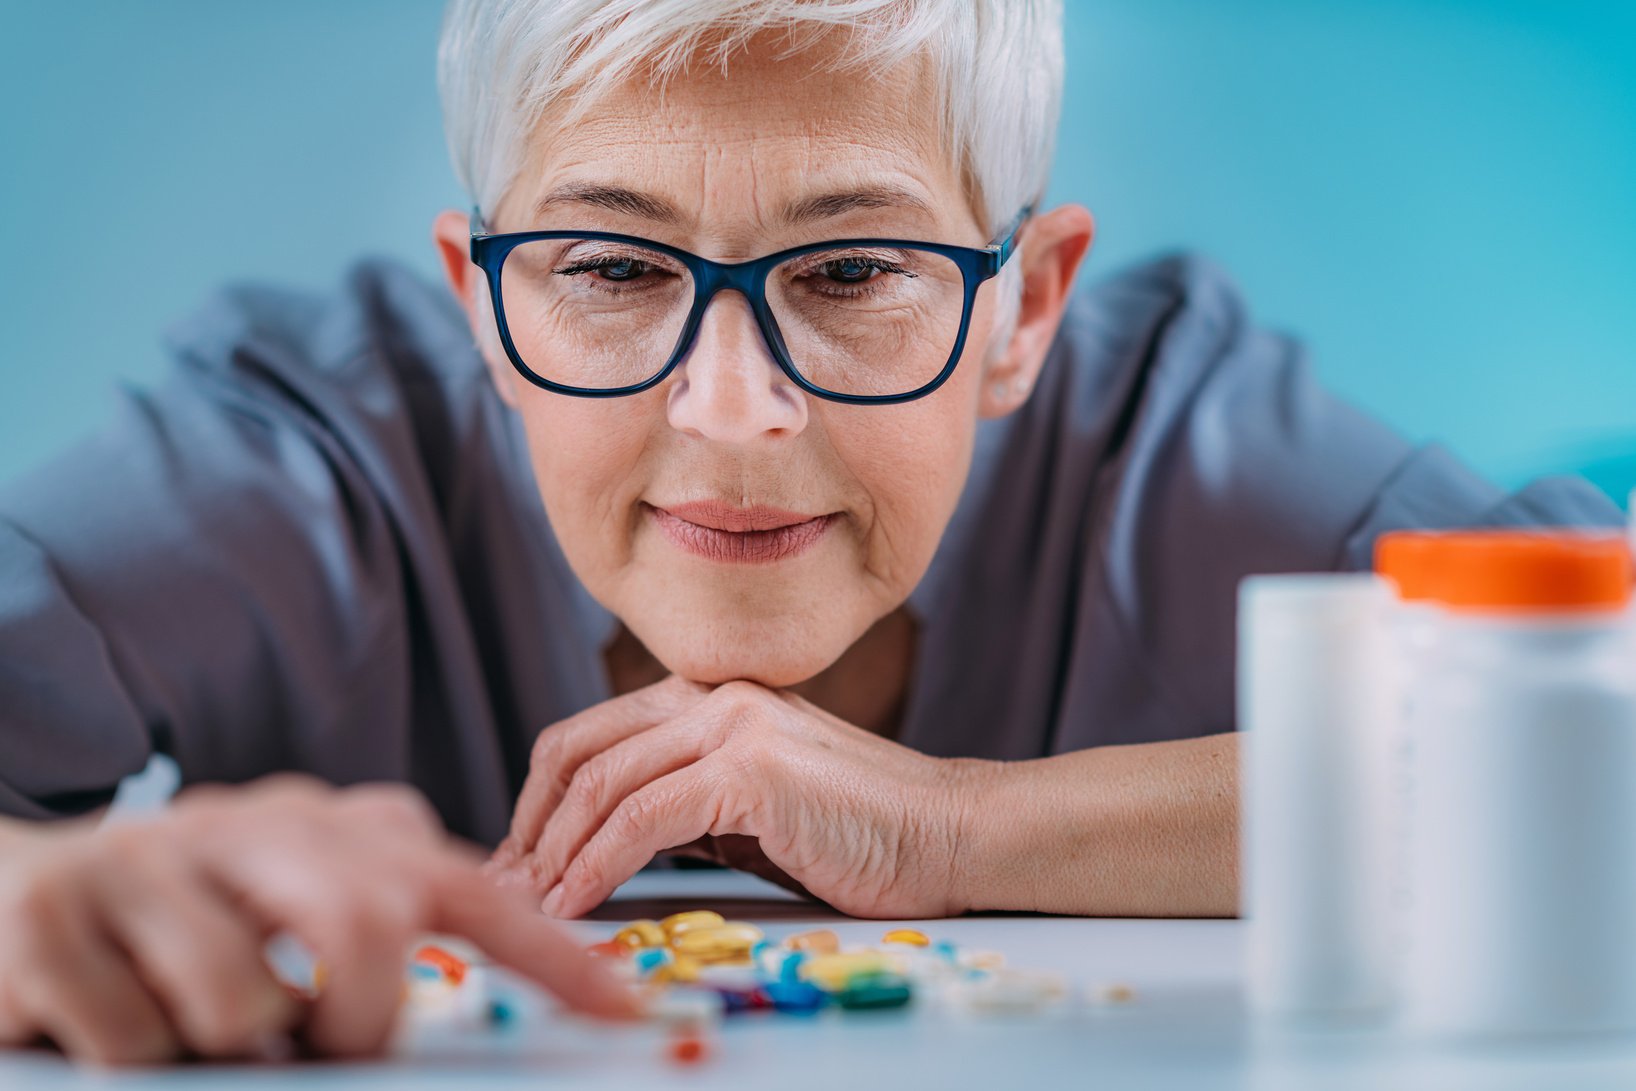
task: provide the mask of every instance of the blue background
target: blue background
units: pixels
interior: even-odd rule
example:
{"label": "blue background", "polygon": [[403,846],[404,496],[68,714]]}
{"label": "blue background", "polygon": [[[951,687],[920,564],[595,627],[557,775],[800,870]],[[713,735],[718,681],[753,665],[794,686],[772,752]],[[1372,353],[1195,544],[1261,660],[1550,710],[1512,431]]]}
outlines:
{"label": "blue background", "polygon": [[[1239,279],[1260,321],[1303,336],[1325,381],[1416,439],[1440,438],[1506,486],[1543,471],[1582,470],[1619,499],[1636,483],[1636,4],[1453,0],[1068,0],[1069,79],[1052,200],[1087,203],[1101,225],[1087,276],[1164,249],[1186,246],[1206,251]],[[433,0],[290,0],[260,5],[180,0],[54,4],[0,0],[0,242],[7,264],[0,310],[0,478],[9,477],[102,419],[116,381],[152,379],[164,365],[157,334],[222,279],[250,277],[329,286],[357,253],[390,252],[435,275],[428,225],[437,209],[464,206],[443,153],[432,63],[441,5]]]}

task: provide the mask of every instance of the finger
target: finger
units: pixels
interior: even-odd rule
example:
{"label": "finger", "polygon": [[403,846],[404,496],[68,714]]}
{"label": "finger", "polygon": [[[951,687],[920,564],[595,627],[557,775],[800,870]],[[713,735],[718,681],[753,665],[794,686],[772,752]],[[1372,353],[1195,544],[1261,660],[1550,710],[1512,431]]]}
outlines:
{"label": "finger", "polygon": [[378,1053],[388,1040],[399,1009],[404,965],[410,943],[428,914],[423,892],[380,852],[381,836],[350,830],[326,807],[321,818],[314,815],[261,830],[258,836],[226,838],[211,861],[212,875],[253,906],[271,930],[288,930],[308,946],[327,969],[325,984],[310,1009],[301,1033],[314,1051],[329,1056],[360,1056]]}
{"label": "finger", "polygon": [[640,1012],[635,995],[601,961],[588,955],[578,940],[531,908],[522,908],[502,891],[476,878],[477,872],[464,866],[447,866],[437,882],[432,931],[461,935],[477,944],[491,959],[510,968],[547,989],[577,1010],[604,1018],[628,1018]]}
{"label": "finger", "polygon": [[347,831],[394,836],[441,839],[447,835],[440,816],[423,794],[411,787],[395,783],[367,783],[346,788],[337,794],[335,809],[338,818]]}
{"label": "finger", "polygon": [[301,1014],[299,1004],[274,978],[260,955],[265,938],[260,927],[192,866],[167,848],[145,852],[139,866],[127,867],[116,877],[106,873],[93,886],[96,910],[104,929],[124,951],[151,992],[158,998],[180,1039],[196,1053],[217,1057],[252,1055],[272,1035],[288,1030]]}
{"label": "finger", "polygon": [[643,786],[691,764],[721,747],[728,733],[719,719],[705,719],[698,706],[665,723],[628,739],[581,764],[561,802],[546,823],[532,854],[516,866],[531,879],[533,889],[542,895],[560,882],[564,869],[605,822],[619,804]]}
{"label": "finger", "polygon": [[139,979],[128,960],[81,907],[59,906],[49,919],[33,919],[12,930],[7,937],[10,950],[2,960],[12,973],[9,983],[13,1026],[26,1028],[26,1037],[44,1034],[73,1059],[104,1065],[149,1064],[175,1058],[182,1049],[159,1003]]}
{"label": "finger", "polygon": [[0,979],[0,1047],[23,1047],[31,1045],[39,1036],[39,1031],[24,1015],[13,996],[7,981]]}
{"label": "finger", "polygon": [[536,739],[531,754],[529,773],[514,810],[510,832],[494,854],[494,868],[507,868],[532,852],[546,821],[559,803],[578,767],[592,755],[671,718],[709,693],[711,688],[673,675],[661,681],[597,705],[544,729]]}
{"label": "finger", "polygon": [[728,778],[719,752],[651,783],[626,798],[568,866],[560,883],[548,894],[542,907],[548,915],[574,918],[602,902],[621,884],[660,852],[710,834],[754,832],[741,827],[743,817],[736,806],[729,806],[723,788]]}

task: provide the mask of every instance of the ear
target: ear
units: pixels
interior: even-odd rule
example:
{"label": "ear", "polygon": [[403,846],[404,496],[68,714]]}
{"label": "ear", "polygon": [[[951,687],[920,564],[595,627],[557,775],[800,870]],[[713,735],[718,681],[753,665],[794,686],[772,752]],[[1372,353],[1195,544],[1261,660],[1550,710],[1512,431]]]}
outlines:
{"label": "ear", "polygon": [[468,214],[446,209],[435,217],[432,234],[451,292],[466,314],[473,338],[484,358],[493,384],[504,402],[513,409],[517,408],[515,384],[516,373],[499,348],[492,334],[493,326],[492,310],[484,293],[486,286],[481,269],[470,260],[470,222]]}
{"label": "ear", "polygon": [[1019,248],[1011,260],[1022,262],[1021,295],[1014,329],[1005,347],[990,357],[983,371],[979,416],[1000,417],[1018,408],[1033,389],[1070,298],[1074,278],[1091,245],[1095,226],[1088,208],[1070,203],[1029,218],[1019,235]]}

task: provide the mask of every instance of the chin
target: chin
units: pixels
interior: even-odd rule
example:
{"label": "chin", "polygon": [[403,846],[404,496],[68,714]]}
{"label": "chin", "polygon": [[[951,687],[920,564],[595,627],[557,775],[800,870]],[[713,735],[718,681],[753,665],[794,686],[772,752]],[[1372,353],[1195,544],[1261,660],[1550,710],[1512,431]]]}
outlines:
{"label": "chin", "polygon": [[744,679],[770,688],[785,688],[808,680],[835,662],[859,633],[837,634],[831,637],[816,631],[810,619],[792,619],[772,625],[762,622],[748,624],[720,623],[694,633],[678,632],[675,627],[665,626],[660,633],[648,633],[628,621],[634,633],[668,671],[694,682],[713,686]]}

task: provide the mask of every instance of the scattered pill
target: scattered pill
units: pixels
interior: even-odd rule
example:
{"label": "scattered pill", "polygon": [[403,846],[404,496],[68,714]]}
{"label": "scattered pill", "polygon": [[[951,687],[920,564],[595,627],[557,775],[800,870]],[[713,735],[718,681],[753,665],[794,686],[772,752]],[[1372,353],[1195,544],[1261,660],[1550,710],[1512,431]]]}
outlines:
{"label": "scattered pill", "polygon": [[887,972],[854,975],[837,995],[837,1002],[844,1008],[852,1010],[902,1007],[910,1001],[912,991],[907,979],[900,975]]}
{"label": "scattered pill", "polygon": [[609,940],[588,945],[586,951],[594,957],[622,959],[629,957],[633,954],[633,948],[617,940]]}
{"label": "scattered pill", "polygon": [[631,922],[619,930],[614,937],[617,941],[633,948],[663,947],[667,941],[666,933],[658,922],[644,919]]}
{"label": "scattered pill", "polygon": [[691,983],[698,980],[701,967],[698,961],[688,956],[675,954],[669,964],[657,968],[652,975],[654,981],[662,983]]}
{"label": "scattered pill", "polygon": [[819,955],[804,962],[800,968],[800,973],[803,978],[830,992],[841,992],[852,978],[861,975],[890,972],[894,970],[893,964],[882,953],[870,951],[854,951],[842,953]]}
{"label": "scattered pill", "polygon": [[743,991],[758,988],[763,982],[763,974],[754,965],[729,963],[709,963],[698,966],[697,980],[699,984],[720,989],[733,989]]}
{"label": "scattered pill", "polygon": [[925,947],[931,944],[930,938],[925,933],[915,929],[902,928],[890,930],[883,935],[883,943],[905,944],[918,947]]}
{"label": "scattered pill", "polygon": [[756,926],[744,923],[724,923],[714,925],[704,924],[694,925],[674,934],[670,944],[678,955],[686,955],[703,962],[736,961],[749,962],[750,948],[762,938],[762,931]]}
{"label": "scattered pill", "polygon": [[797,980],[781,980],[764,986],[765,992],[774,1009],[780,1012],[799,1014],[811,1014],[822,1008],[827,1000],[827,995],[823,990],[808,982]]}
{"label": "scattered pill", "polygon": [[646,1014],[651,1019],[676,1029],[707,1027],[719,1022],[724,1012],[724,1003],[719,993],[713,990],[689,987],[667,989],[647,999]]}
{"label": "scattered pill", "polygon": [[678,936],[695,927],[720,925],[725,923],[725,919],[717,912],[706,910],[697,910],[674,914],[663,919],[659,924],[667,940],[673,944]]}
{"label": "scattered pill", "polygon": [[815,954],[832,954],[839,951],[839,939],[836,933],[828,929],[820,929],[797,934],[788,938],[785,942],[790,949]]}
{"label": "scattered pill", "polygon": [[1090,991],[1089,996],[1093,1003],[1110,1006],[1127,1004],[1135,1000],[1135,993],[1131,986],[1117,982],[1099,984]]}
{"label": "scattered pill", "polygon": [[962,968],[979,971],[992,971],[1000,969],[1004,964],[1004,957],[1001,953],[989,950],[962,950],[958,956],[958,963]]}
{"label": "scattered pill", "polygon": [[982,1014],[1033,1014],[1062,1002],[1067,996],[1066,981],[1057,974],[1001,969],[977,978],[960,981],[950,987],[947,997],[954,1007]]}
{"label": "scattered pill", "polygon": [[724,1012],[729,1015],[752,1011],[763,1010],[773,1007],[770,999],[760,985],[749,989],[717,988],[716,990],[722,999]]}
{"label": "scattered pill", "polygon": [[678,1035],[669,1040],[668,1055],[676,1064],[689,1065],[700,1063],[708,1058],[709,1048],[705,1039],[695,1035]]}
{"label": "scattered pill", "polygon": [[413,962],[434,966],[442,972],[450,984],[458,986],[464,980],[468,967],[466,961],[452,954],[443,948],[433,944],[425,944],[418,948],[411,957]]}
{"label": "scattered pill", "polygon": [[632,959],[639,976],[648,976],[660,968],[669,965],[674,959],[674,953],[667,947],[646,947],[634,951]]}

